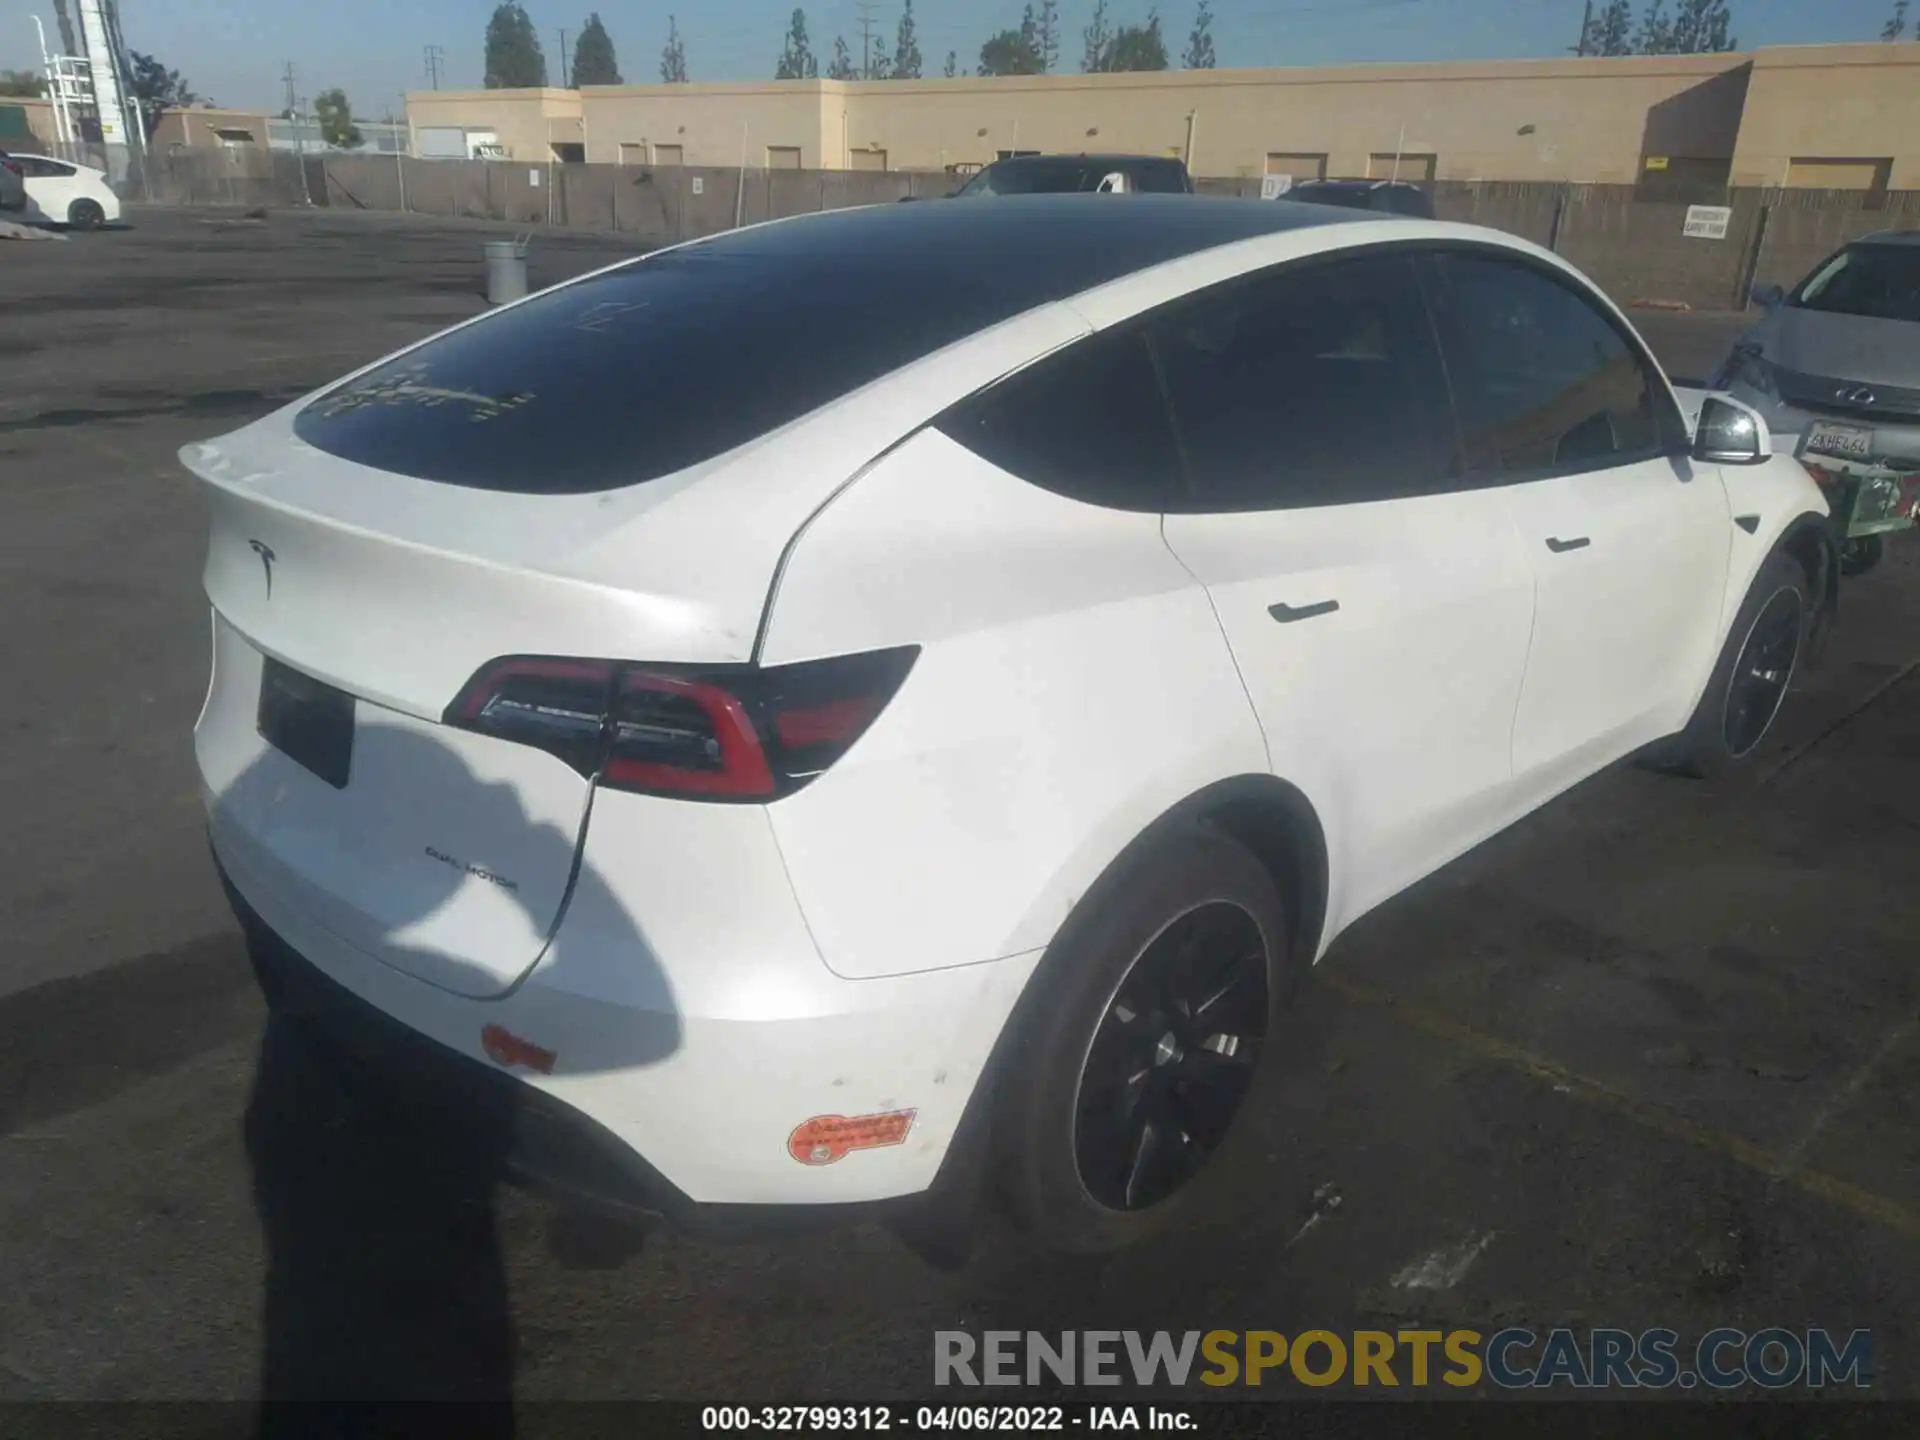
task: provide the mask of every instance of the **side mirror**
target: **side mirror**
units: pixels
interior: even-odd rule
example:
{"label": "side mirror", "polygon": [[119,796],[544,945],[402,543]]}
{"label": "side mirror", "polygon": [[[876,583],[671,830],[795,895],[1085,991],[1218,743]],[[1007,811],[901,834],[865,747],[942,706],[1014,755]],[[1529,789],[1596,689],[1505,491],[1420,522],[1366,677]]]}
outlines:
{"label": "side mirror", "polygon": [[1695,461],[1712,464],[1751,465],[1763,463],[1772,456],[1771,435],[1764,419],[1750,407],[1720,396],[1712,396],[1704,399],[1695,429],[1691,454]]}
{"label": "side mirror", "polygon": [[1777,284],[1756,284],[1750,288],[1749,297],[1752,303],[1768,310],[1776,309],[1783,303],[1785,295],[1783,287]]}

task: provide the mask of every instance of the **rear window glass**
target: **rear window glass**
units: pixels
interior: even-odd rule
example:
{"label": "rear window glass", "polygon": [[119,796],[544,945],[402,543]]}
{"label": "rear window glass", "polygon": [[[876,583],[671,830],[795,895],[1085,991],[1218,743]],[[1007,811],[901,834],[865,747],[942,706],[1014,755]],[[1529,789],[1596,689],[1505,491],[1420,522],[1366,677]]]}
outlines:
{"label": "rear window glass", "polygon": [[1161,260],[1296,223],[1274,207],[1151,197],[1120,207],[1090,196],[1016,198],[994,206],[881,206],[840,211],[731,234],[639,261],[541,295],[396,358],[304,407],[294,422],[299,438],[330,454],[386,471],[482,489],[563,494],[629,487],[710,460],[993,323]]}
{"label": "rear window glass", "polygon": [[375,468],[478,488],[539,493],[575,493],[630,485],[680,470],[736,447],[1021,308],[960,276],[943,279],[918,266],[851,267],[826,261],[762,265],[752,257],[706,256],[693,249],[667,254],[557,290],[402,356],[309,406],[296,420],[297,435],[320,449]]}

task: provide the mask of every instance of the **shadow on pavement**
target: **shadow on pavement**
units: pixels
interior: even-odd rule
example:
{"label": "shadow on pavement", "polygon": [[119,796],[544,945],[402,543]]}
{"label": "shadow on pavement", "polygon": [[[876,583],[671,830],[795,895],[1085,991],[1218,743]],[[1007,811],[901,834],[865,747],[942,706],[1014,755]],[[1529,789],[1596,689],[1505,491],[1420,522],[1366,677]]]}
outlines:
{"label": "shadow on pavement", "polygon": [[[503,1073],[440,1048],[357,1000],[290,952],[240,900],[237,908],[269,1011],[244,1124],[254,1201],[267,1247],[259,1434],[272,1436],[342,1434],[338,1405],[462,1400],[461,1432],[472,1440],[511,1435],[516,1343],[494,1206],[513,1143],[523,1136],[525,1087],[500,1083]],[[428,737],[363,721],[356,736],[352,783],[376,790],[356,803],[383,827],[405,824],[403,807],[433,797],[458,797],[466,851],[486,864],[490,837],[526,862],[529,848],[556,847],[562,870],[573,861],[576,834],[531,818],[514,788],[478,779],[456,752]],[[217,831],[254,837],[325,816],[335,798],[270,750],[221,791]],[[404,892],[406,913],[382,916],[388,954],[403,968],[415,968],[399,936],[452,901],[472,877],[423,857],[416,865],[400,858],[381,898]],[[593,1070],[618,1072],[659,1062],[677,1050],[681,1031],[662,978],[656,987],[665,1013],[633,1013],[633,1025],[594,1046],[580,1037],[581,1061]],[[641,972],[654,964],[651,949],[617,906],[599,903],[594,913],[622,917],[596,937]],[[623,1246],[589,1235],[588,1249],[618,1256]],[[528,906],[535,934],[544,933],[553,916]],[[485,1003],[448,997],[447,1004],[484,1012]],[[568,1050],[546,1057],[564,1075]],[[578,886],[604,883],[583,869]],[[563,1248],[571,1232],[561,1225],[555,1243]]]}

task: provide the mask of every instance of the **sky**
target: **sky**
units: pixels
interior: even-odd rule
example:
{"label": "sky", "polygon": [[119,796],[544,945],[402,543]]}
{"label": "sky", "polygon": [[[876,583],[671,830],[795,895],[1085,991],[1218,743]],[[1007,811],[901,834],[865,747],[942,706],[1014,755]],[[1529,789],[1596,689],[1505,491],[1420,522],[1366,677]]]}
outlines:
{"label": "sky", "polygon": [[[480,86],[484,33],[493,0],[119,0],[127,43],[182,72],[195,92],[235,108],[279,109],[284,103],[283,69],[291,60],[303,98],[335,85],[346,89],[356,114],[371,119],[398,108],[402,90],[427,88],[423,47],[437,44],[444,52],[441,89]],[[1535,57],[1564,53],[1579,38],[1580,0],[1213,0],[1215,49],[1220,67]],[[794,0],[684,0],[679,25],[693,80],[770,80]],[[588,10],[596,6],[614,41],[624,77],[634,82],[656,82],[671,0],[525,0],[558,84],[559,28],[567,28],[569,51]],[[1729,0],[1741,48],[1780,44],[1875,40],[1894,0]],[[1023,0],[916,0],[915,13],[927,74],[938,73],[949,50],[958,51],[962,73],[970,73],[987,36],[1019,22]],[[52,0],[0,0],[0,68],[40,68],[32,15],[41,16],[52,44],[58,45]],[[861,0],[822,0],[805,6],[814,50],[825,62],[839,33],[859,56]],[[1063,68],[1078,69],[1080,37],[1094,0],[1061,0]],[[1194,0],[1163,0],[1162,23],[1176,64],[1192,23]],[[890,51],[901,0],[873,0],[874,27]],[[1107,0],[1114,23],[1138,23],[1149,0]]]}

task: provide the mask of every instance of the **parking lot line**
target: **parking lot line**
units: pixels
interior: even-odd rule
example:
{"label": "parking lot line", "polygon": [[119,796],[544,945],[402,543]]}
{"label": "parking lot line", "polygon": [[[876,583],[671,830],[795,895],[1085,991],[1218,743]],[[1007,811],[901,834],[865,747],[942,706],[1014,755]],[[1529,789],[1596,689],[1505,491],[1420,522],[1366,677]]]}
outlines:
{"label": "parking lot line", "polygon": [[1782,1155],[1738,1136],[1698,1124],[1655,1102],[1570,1070],[1523,1047],[1479,1031],[1422,1004],[1331,974],[1318,974],[1315,979],[1346,1001],[1390,1014],[1404,1024],[1487,1059],[1508,1065],[1575,1097],[1629,1119],[1647,1129],[1722,1156],[1767,1177],[1772,1183],[1788,1185],[1911,1239],[1920,1241],[1920,1214],[1896,1201],[1800,1164],[1800,1157],[1832,1115],[1920,1025],[1916,1015],[1895,1030],[1834,1098],[1802,1138]]}
{"label": "parking lot line", "polygon": [[1920,670],[1920,658],[1916,658],[1898,669],[1885,679],[1856,704],[1804,743],[1788,751],[1760,777],[1759,784],[1769,784],[1878,702],[1898,685]]}

